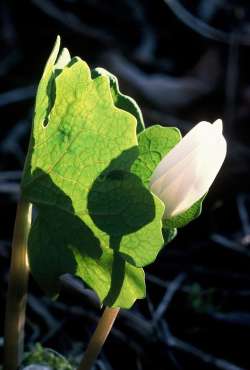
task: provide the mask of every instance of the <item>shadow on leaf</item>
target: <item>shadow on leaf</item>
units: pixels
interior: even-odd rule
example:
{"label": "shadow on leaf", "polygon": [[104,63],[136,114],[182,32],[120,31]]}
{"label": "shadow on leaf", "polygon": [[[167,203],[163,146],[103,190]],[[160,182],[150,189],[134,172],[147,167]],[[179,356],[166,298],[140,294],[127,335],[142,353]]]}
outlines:
{"label": "shadow on leaf", "polygon": [[110,163],[109,167],[105,169],[95,181],[89,192],[88,199],[88,212],[96,226],[108,235],[110,240],[109,247],[114,250],[114,262],[112,268],[112,276],[110,289],[106,299],[110,304],[119,293],[122,287],[125,273],[125,263],[136,264],[131,256],[119,251],[121,246],[123,236],[134,233],[142,228],[154,219],[155,215],[155,203],[152,195],[145,187],[139,177],[129,172],[130,164],[123,170],[118,169],[124,167],[125,158],[130,156],[134,148],[132,148],[124,152]]}
{"label": "shadow on leaf", "polygon": [[[38,168],[32,175],[39,180],[39,188],[33,185],[33,196],[36,200],[35,204],[38,210],[38,214],[32,226],[29,237],[29,259],[32,272],[34,276],[42,287],[48,294],[53,296],[58,290],[59,276],[65,273],[75,274],[77,268],[75,258],[71,248],[77,249],[80,254],[95,259],[101,258],[102,252],[100,243],[91,230],[79,217],[75,215],[71,200],[59,187],[55,185],[50,176]],[[42,200],[47,192],[47,204]]]}

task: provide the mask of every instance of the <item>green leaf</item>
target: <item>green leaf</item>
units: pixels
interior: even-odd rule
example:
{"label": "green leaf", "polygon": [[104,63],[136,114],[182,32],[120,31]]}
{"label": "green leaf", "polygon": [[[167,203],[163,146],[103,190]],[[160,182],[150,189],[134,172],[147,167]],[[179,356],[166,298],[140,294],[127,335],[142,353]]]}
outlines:
{"label": "green leaf", "polygon": [[[54,65],[59,51],[60,45],[60,37],[57,37],[55,45],[45,67],[37,92],[35,107],[35,116],[37,121],[41,122],[46,120],[49,111],[52,107],[53,102],[54,98],[54,83],[53,85],[54,79]],[[42,127],[39,125],[34,125],[33,129],[37,131],[37,136],[42,131]]]}
{"label": "green leaf", "polygon": [[139,133],[145,129],[145,127],[143,117],[140,109],[138,105],[135,101],[135,100],[128,96],[121,93],[119,87],[118,81],[116,77],[112,74],[103,68],[97,68],[92,71],[92,77],[94,78],[98,76],[103,76],[103,75],[108,77],[110,82],[110,87],[113,100],[114,103],[116,107],[124,110],[131,113],[133,115],[134,115],[137,120],[137,133]]}
{"label": "green leaf", "polygon": [[163,127],[159,125],[155,125],[148,128],[142,132],[138,135],[139,155],[137,159],[134,162],[131,168],[131,171],[142,179],[143,183],[148,187],[149,185],[150,179],[155,169],[163,157],[181,140],[181,136],[180,132],[177,128],[169,127]]}
{"label": "green leaf", "polygon": [[206,195],[206,193],[204,196],[195,203],[189,209],[182,213],[178,215],[165,220],[164,225],[168,228],[178,228],[186,226],[189,223],[195,219],[200,216],[202,209],[202,203]]}
{"label": "green leaf", "polygon": [[[131,168],[132,172],[141,178],[145,186],[149,187],[150,179],[155,169],[164,156],[181,140],[181,135],[178,129],[171,127],[164,127],[157,125],[148,128],[144,131],[138,136],[139,154],[138,158],[136,159]],[[177,233],[176,226],[169,225],[163,222],[163,231],[164,243],[167,244],[175,237]]]}
{"label": "green leaf", "polygon": [[[93,190],[89,194],[89,200],[88,207],[90,215],[99,229],[104,231],[110,235],[110,247],[116,250],[122,255],[124,259],[138,267],[146,266],[153,261],[156,257],[163,245],[163,238],[160,231],[162,226],[162,219],[164,207],[157,197],[151,194],[146,187],[144,187],[139,177],[127,172],[121,171],[113,171],[100,182],[99,177],[93,186]],[[124,198],[124,202],[120,201]]]}
{"label": "green leaf", "polygon": [[29,256],[31,271],[41,286],[52,296],[58,294],[58,279],[61,274],[70,273],[80,276],[99,296],[101,301],[110,306],[130,307],[137,298],[142,298],[145,294],[144,272],[141,267],[153,261],[163,245],[163,239],[161,231],[164,206],[160,200],[151,193],[136,174],[130,172],[130,168],[139,153],[136,133],[137,119],[133,114],[114,105],[114,90],[118,102],[121,96],[117,84],[111,89],[110,78],[104,73],[94,77],[86,63],[79,58],[71,58],[65,50],[56,64],[59,47],[58,41],[50,57],[38,89],[32,133],[21,186],[24,198],[36,205],[39,214],[32,226],[29,239]]}
{"label": "green leaf", "polygon": [[169,243],[176,237],[177,233],[177,228],[166,225],[166,224],[163,219],[163,231],[164,243],[167,244]]}
{"label": "green leaf", "polygon": [[[117,254],[110,250],[109,250],[98,259],[91,258],[87,260],[82,258],[82,256],[78,248],[74,251],[78,267],[76,273],[76,275],[80,277],[92,288],[96,291],[101,301],[107,306],[129,308],[132,306],[136,299],[144,298],[146,294],[145,281],[145,275],[143,269],[135,267],[127,262]],[[96,285],[96,275],[101,277]]]}
{"label": "green leaf", "polygon": [[53,207],[43,206],[39,206],[39,214],[32,227],[29,238],[29,254],[30,264],[33,275],[47,294],[53,297],[59,291],[59,277],[65,273],[70,273],[80,277],[89,287],[94,289],[103,303],[109,306],[115,306],[129,308],[134,302],[136,298],[143,298],[145,295],[145,281],[143,269],[135,267],[126,262],[117,254],[110,249],[102,249],[99,241],[88,227],[82,223],[81,219],[75,216],[73,221],[70,213],[60,210],[54,211]]}

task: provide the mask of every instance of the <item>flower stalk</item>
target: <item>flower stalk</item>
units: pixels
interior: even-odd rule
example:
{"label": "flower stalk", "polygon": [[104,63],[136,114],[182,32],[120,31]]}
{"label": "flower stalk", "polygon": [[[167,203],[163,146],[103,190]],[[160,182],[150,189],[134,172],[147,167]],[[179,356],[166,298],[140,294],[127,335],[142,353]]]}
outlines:
{"label": "flower stalk", "polygon": [[106,307],[100,319],[96,329],[91,338],[89,344],[82,360],[78,369],[79,370],[91,370],[105,342],[107,337],[111,330],[115,320],[119,312],[120,308],[112,308]]}
{"label": "flower stalk", "polygon": [[29,272],[27,254],[27,241],[30,228],[32,207],[30,203],[21,198],[17,206],[16,218],[15,222],[12,245],[11,260],[6,306],[4,337],[4,370],[16,370],[19,366],[22,360],[23,351],[24,331],[25,315],[27,295],[28,276]]}

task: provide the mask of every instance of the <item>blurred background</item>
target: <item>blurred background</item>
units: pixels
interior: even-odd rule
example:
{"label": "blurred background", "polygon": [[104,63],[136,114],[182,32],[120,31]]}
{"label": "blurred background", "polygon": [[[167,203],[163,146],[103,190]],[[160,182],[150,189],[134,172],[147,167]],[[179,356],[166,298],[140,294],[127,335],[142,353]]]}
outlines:
{"label": "blurred background", "polygon": [[[140,104],[147,127],[154,124],[179,127],[183,134],[201,120],[213,121],[221,117],[224,122],[224,133],[228,142],[228,154],[224,165],[206,199],[201,217],[181,230],[177,238],[162,251],[155,264],[147,268],[147,298],[135,304],[132,310],[122,312],[98,362],[96,369],[117,370],[195,370],[220,369],[231,370],[250,369],[249,349],[250,333],[250,275],[249,271],[250,253],[250,178],[249,174],[250,152],[249,144],[250,126],[250,6],[248,1],[238,0],[112,0],[28,0],[24,1],[0,0],[0,114],[1,121],[0,140],[0,198],[1,216],[0,239],[0,357],[3,349],[3,318],[10,254],[10,246],[19,191],[19,184],[29,138],[36,87],[57,34],[61,35],[63,45],[69,48],[71,54],[80,56],[93,67],[103,66],[119,77],[122,92],[131,96]],[[63,281],[61,295],[55,303],[45,297],[31,277],[27,314],[26,335],[26,350],[30,349],[37,341],[67,357],[77,359],[86,345],[100,314],[95,298],[82,289],[80,282]]]}

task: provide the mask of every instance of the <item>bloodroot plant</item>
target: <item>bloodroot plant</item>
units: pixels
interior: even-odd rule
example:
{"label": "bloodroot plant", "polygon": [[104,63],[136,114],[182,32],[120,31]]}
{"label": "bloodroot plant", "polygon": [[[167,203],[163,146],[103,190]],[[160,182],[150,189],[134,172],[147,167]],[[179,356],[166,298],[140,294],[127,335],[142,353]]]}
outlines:
{"label": "bloodroot plant", "polygon": [[[200,215],[202,201],[225,159],[226,143],[222,133],[222,122],[218,119],[213,125],[205,121],[197,125],[182,139],[178,129],[156,125],[145,129],[141,112],[134,100],[120,92],[117,78],[102,68],[91,70],[83,60],[77,57],[71,58],[67,49],[63,49],[59,56],[60,40],[59,36],[47,63],[37,93],[31,137],[21,183],[21,198],[18,206],[14,233],[5,325],[5,370],[16,370],[22,360],[23,330],[28,273],[29,269],[37,282],[51,298],[59,295],[59,279],[62,274],[69,273],[81,278],[86,285],[95,291],[105,309],[80,365],[80,370],[90,370],[114,322],[120,308],[129,309],[137,299],[145,298],[146,292],[143,267],[153,262],[164,245],[171,241],[176,234],[177,228],[182,227]],[[29,232],[31,204],[38,209]]]}

